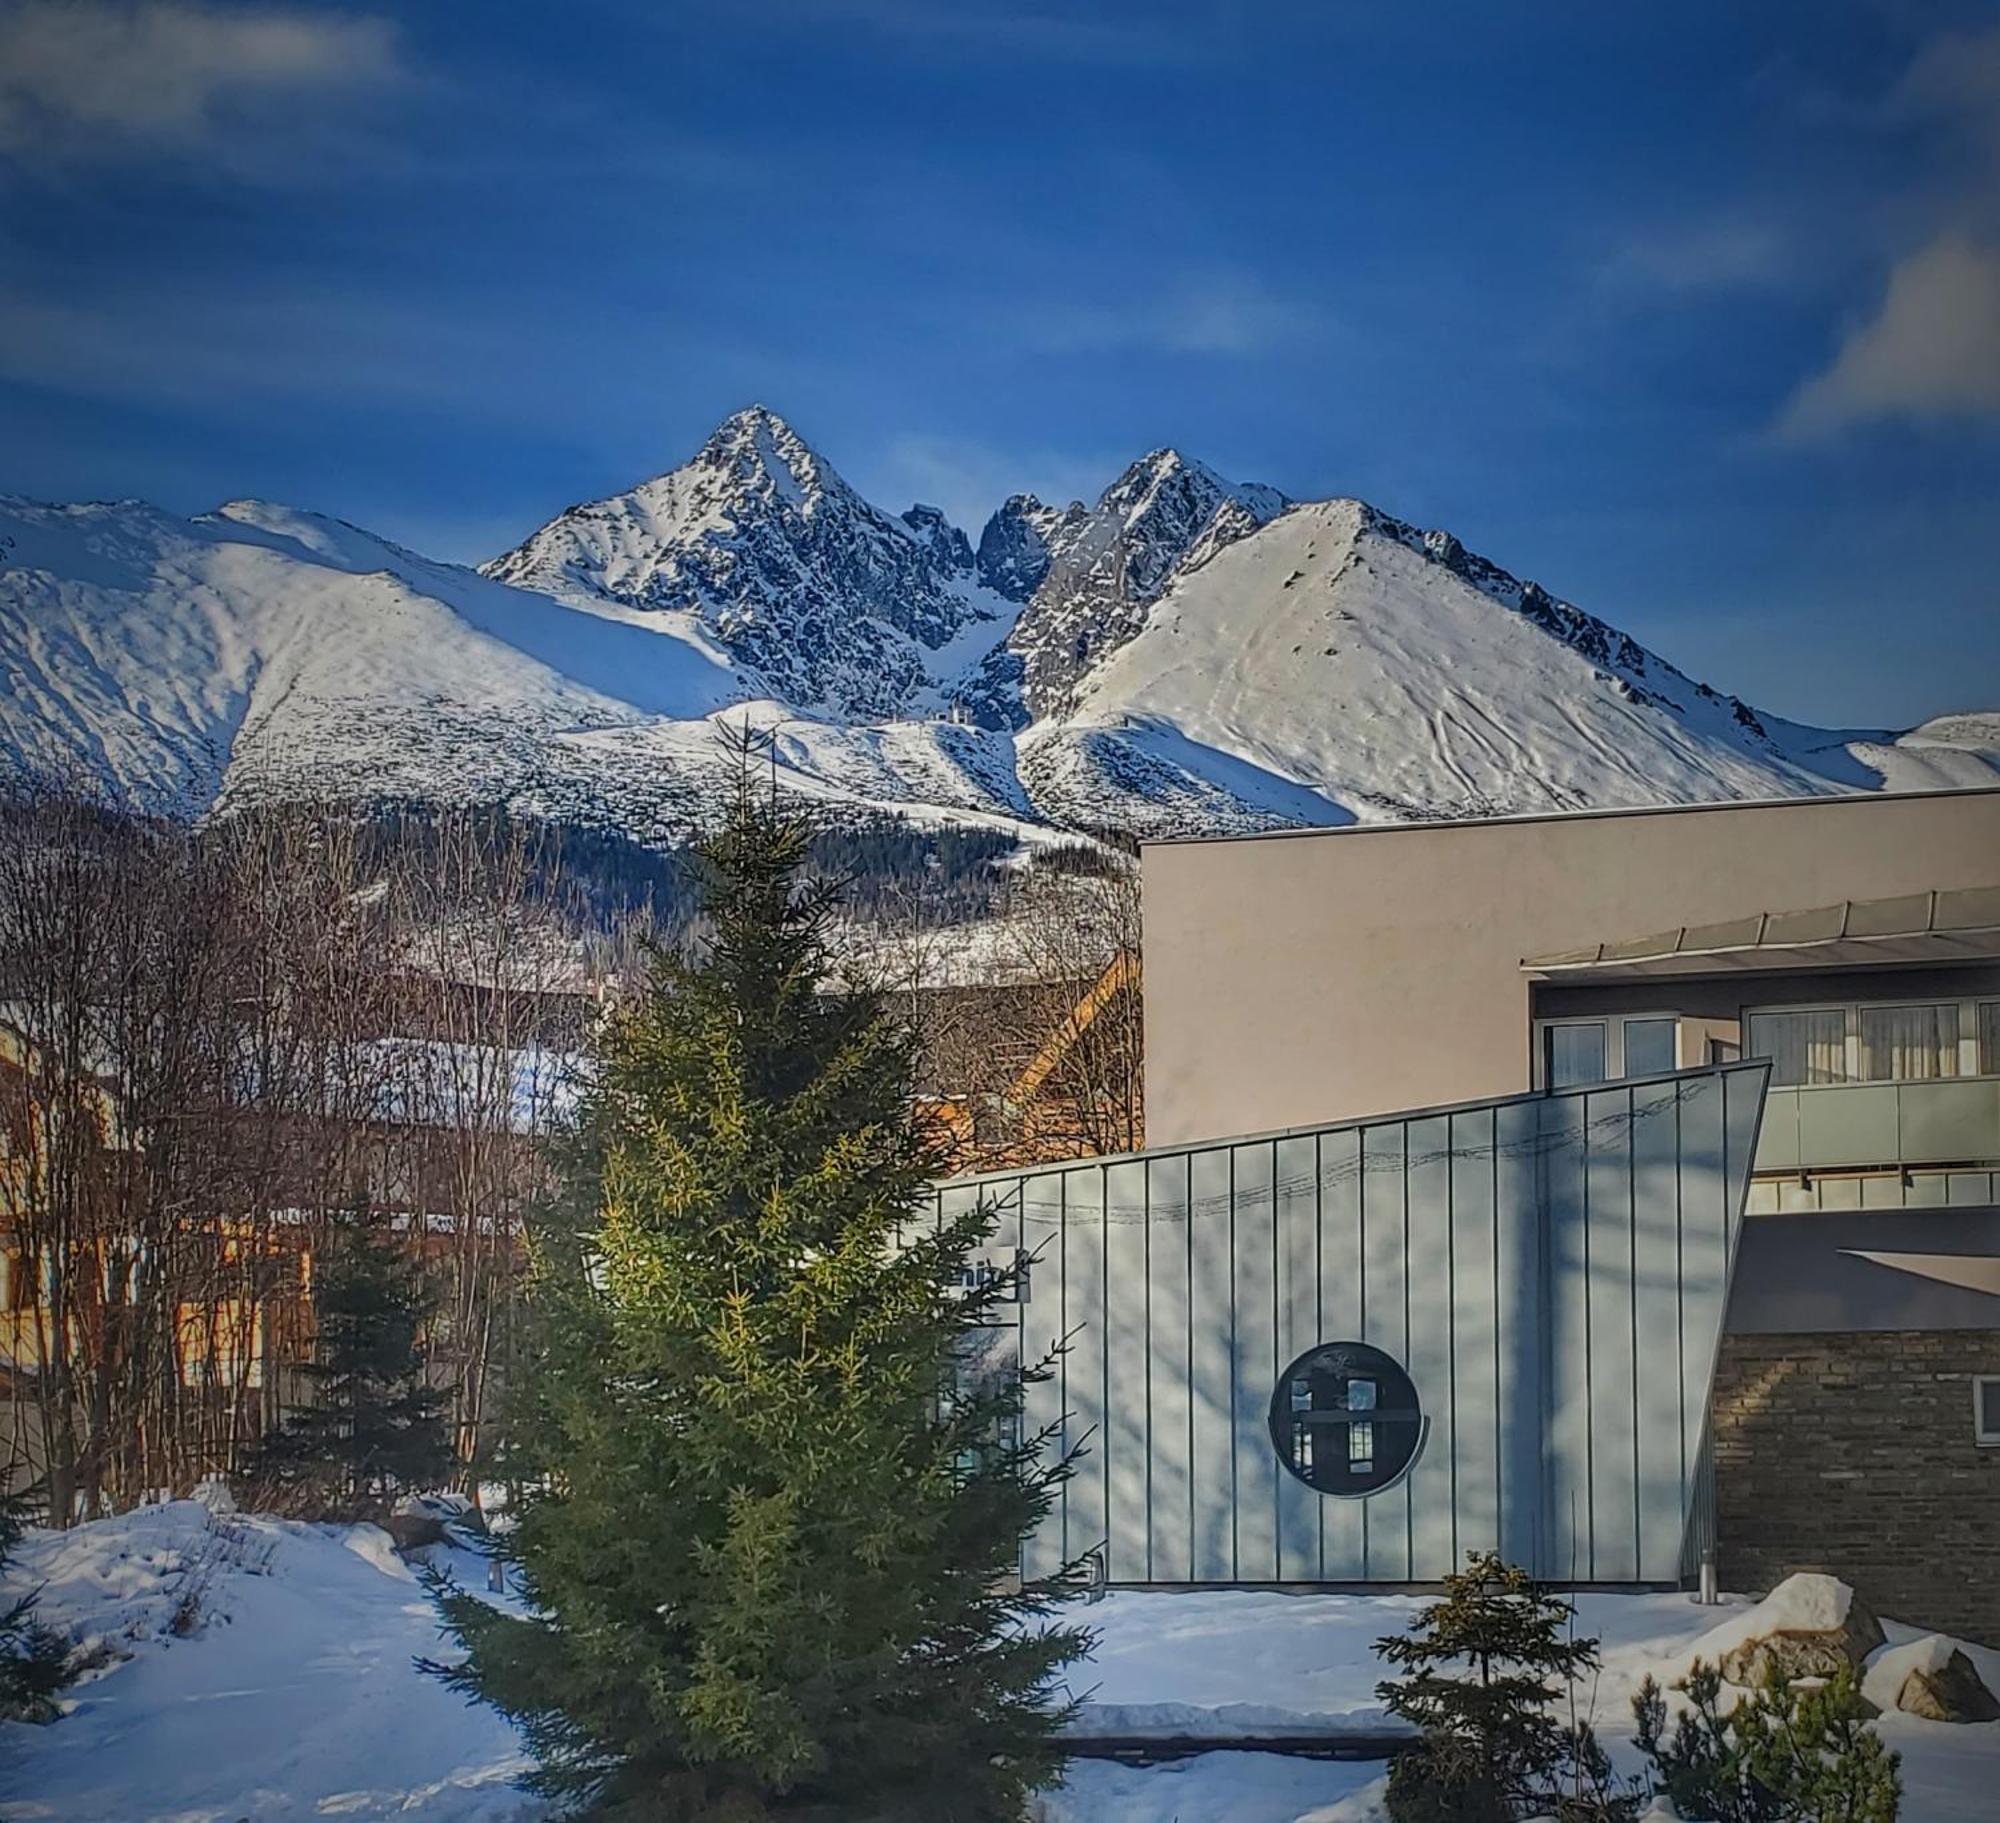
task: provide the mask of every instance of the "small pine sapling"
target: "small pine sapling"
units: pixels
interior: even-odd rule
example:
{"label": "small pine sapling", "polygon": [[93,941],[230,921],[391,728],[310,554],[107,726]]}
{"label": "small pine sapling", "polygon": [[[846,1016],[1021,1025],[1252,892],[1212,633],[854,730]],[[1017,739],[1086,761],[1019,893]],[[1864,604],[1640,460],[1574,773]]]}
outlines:
{"label": "small pine sapling", "polygon": [[1848,1667],[1829,1679],[1788,1682],[1775,1664],[1766,1666],[1762,1684],[1731,1702],[1719,1669],[1699,1659],[1674,1689],[1686,1699],[1669,1732],[1667,1699],[1656,1681],[1648,1677],[1633,1700],[1637,1744],[1652,1768],[1655,1785],[1683,1818],[1710,1823],[1896,1823],[1901,1797],[1899,1758],[1867,1724],[1871,1713]]}
{"label": "small pine sapling", "polygon": [[245,1472],[265,1496],[347,1518],[381,1517],[400,1492],[436,1486],[453,1473],[454,1453],[444,1412],[447,1394],[430,1384],[425,1329],[436,1307],[419,1258],[382,1216],[360,1212],[338,1223],[319,1261],[313,1296],[316,1327],[311,1358],[296,1369],[313,1396],[263,1441]]}
{"label": "small pine sapling", "polygon": [[1496,1823],[1530,1814],[1616,1818],[1637,1808],[1618,1784],[1586,1723],[1561,1721],[1550,1707],[1599,1663],[1596,1640],[1575,1638],[1571,1604],[1495,1554],[1474,1552],[1465,1570],[1446,1579],[1444,1598],[1419,1612],[1412,1634],[1379,1639],[1377,1653],[1412,1675],[1377,1685],[1386,1707],[1421,1730],[1421,1742],[1397,1758],[1391,1774],[1387,1804],[1396,1823]]}
{"label": "small pine sapling", "polygon": [[[58,1714],[54,1699],[75,1677],[71,1642],[36,1616],[36,1593],[29,1591],[10,1598],[0,1593],[0,1720],[47,1722]],[[32,1490],[0,1492],[0,1576],[5,1573],[28,1522]]]}

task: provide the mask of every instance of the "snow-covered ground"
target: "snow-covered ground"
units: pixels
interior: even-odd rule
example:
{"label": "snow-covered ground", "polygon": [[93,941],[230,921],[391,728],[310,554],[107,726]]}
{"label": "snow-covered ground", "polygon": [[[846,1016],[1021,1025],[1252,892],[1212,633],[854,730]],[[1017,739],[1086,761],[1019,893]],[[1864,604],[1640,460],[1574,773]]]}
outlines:
{"label": "snow-covered ground", "polygon": [[[385,1533],[373,1526],[320,1527],[254,1516],[217,1516],[187,1500],[148,1508],[61,1534],[32,1534],[21,1549],[21,1578],[42,1588],[40,1617],[82,1638],[102,1639],[120,1658],[67,1693],[71,1713],[50,1726],[0,1725],[0,1815],[13,1823],[288,1823],[292,1818],[409,1819],[413,1823],[493,1823],[535,1815],[535,1805],[511,1786],[527,1764],[512,1727],[416,1671],[414,1659],[441,1650],[435,1609]],[[481,1587],[483,1560],[451,1551],[460,1579]]]}
{"label": "snow-covered ground", "polygon": [[[106,1641],[113,1660],[68,1693],[68,1715],[50,1726],[0,1725],[0,1817],[14,1823],[272,1823],[333,1817],[439,1823],[530,1823],[542,1813],[510,1783],[527,1765],[512,1728],[418,1672],[414,1660],[442,1650],[434,1612],[412,1573],[374,1527],[319,1527],[255,1516],[213,1515],[196,1502],[179,1502],[25,1541],[19,1575],[42,1590],[43,1617],[80,1638]],[[1266,1734],[1297,1728],[1381,1731],[1375,1638],[1405,1628],[1421,1599],[1398,1596],[1118,1592],[1078,1613],[1102,1635],[1096,1657],[1072,1678],[1087,1733]],[[1064,1787],[1040,1799],[1040,1823],[1379,1823],[1383,1766],[1217,1751],[1158,1767],[1078,1760]],[[1671,1680],[1698,1650],[1738,1638],[1748,1604],[1739,1597],[1720,1615],[1680,1594],[1581,1597],[1578,1629],[1601,1638],[1605,1666],[1589,1701],[1600,1732],[1625,1761],[1630,1696],[1647,1672]],[[1879,1726],[1903,1757],[1904,1823],[1972,1823],[1999,1815],[2000,1723],[1952,1726],[1891,1714]],[[483,1587],[483,1559],[450,1549],[442,1559],[469,1587]],[[2000,1651],[1967,1648],[1988,1685],[2000,1690]],[[1917,1636],[1886,1622],[1892,1649]]]}

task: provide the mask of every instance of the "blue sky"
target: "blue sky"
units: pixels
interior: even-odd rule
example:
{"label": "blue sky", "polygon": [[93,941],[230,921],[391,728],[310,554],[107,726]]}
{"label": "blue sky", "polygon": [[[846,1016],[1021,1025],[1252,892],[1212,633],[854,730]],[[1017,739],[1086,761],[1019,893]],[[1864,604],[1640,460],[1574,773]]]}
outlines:
{"label": "blue sky", "polygon": [[1670,8],[1577,3],[1374,6],[1335,0],[646,0],[239,6],[176,0],[10,0],[0,11],[0,490],[57,498],[141,496],[185,512],[251,494],[333,511],[444,557],[485,557],[563,507],[675,464],[734,406],[768,402],[882,505],[926,497],[973,522],[1010,490],[1093,495],[1134,454],[1165,443],[1302,497],[1347,492],[1434,526],[1628,629],[1697,674],[1802,719],[1891,724],[2000,701],[2000,28],[1989,5],[1690,0]]}

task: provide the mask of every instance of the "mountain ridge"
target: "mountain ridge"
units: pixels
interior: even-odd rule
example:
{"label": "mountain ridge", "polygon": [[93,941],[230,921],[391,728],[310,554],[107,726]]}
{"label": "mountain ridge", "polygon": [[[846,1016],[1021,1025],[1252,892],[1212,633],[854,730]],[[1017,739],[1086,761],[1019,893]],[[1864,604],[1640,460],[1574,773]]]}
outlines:
{"label": "mountain ridge", "polygon": [[16,542],[0,575],[0,762],[90,774],[133,801],[201,810],[279,793],[494,801],[671,843],[697,819],[715,764],[714,722],[746,719],[770,731],[780,781],[839,815],[978,822],[1036,841],[1064,828],[1139,835],[2000,781],[2000,716],[1974,712],[1903,731],[1819,729],[1775,716],[1691,677],[1616,627],[1463,546],[1354,498],[1299,502],[1163,447],[1127,466],[1091,504],[1009,497],[973,538],[934,506],[876,507],[776,413],[758,405],[728,417],[686,463],[602,500],[577,503],[478,569],[441,563],[331,516],[245,499],[188,520],[137,502],[57,506],[0,500],[0,529]]}

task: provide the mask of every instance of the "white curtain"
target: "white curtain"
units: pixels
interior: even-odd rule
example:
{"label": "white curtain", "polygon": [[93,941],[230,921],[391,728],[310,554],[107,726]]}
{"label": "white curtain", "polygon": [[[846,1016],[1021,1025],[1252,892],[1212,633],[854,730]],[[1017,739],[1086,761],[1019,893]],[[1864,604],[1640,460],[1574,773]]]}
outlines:
{"label": "white curtain", "polygon": [[1959,1012],[1955,1005],[1863,1006],[1859,1015],[1862,1079],[1874,1081],[1927,1080],[1958,1075]]}
{"label": "white curtain", "polygon": [[1840,1009],[1829,1010],[1752,1014],[1748,1022],[1748,1056],[1771,1058],[1773,1087],[1837,1083],[1845,1080],[1845,1015]]}

